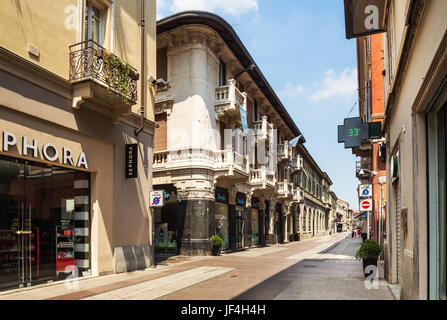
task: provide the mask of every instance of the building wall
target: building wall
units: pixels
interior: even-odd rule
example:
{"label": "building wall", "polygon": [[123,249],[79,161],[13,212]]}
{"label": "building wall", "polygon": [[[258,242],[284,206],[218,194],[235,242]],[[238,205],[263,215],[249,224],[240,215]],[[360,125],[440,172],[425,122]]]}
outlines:
{"label": "building wall", "polygon": [[[62,0],[58,1],[32,0],[5,0],[2,4],[2,9],[0,13],[0,45],[8,50],[65,79],[69,78],[69,46],[83,41],[83,8],[85,0]],[[104,47],[138,70],[141,70],[140,22],[140,1],[113,0],[98,0],[97,3],[108,7],[104,28],[105,32]],[[156,75],[156,28],[155,24],[156,16],[156,0],[145,0],[146,36],[146,76]],[[153,106],[154,95],[150,87],[146,85],[146,117],[154,121]],[[31,44],[39,49],[39,57],[35,57],[28,52],[28,44]],[[133,108],[133,112],[139,112],[141,97],[139,93],[137,104]],[[139,84],[138,91],[142,88]]]}
{"label": "building wall", "polygon": [[[125,115],[118,124],[112,124],[111,118],[88,104],[82,104],[78,111],[72,108],[73,86],[68,82],[69,70],[69,46],[83,40],[83,31],[75,25],[83,14],[83,1],[69,0],[53,1],[5,0],[0,11],[0,46],[7,50],[0,51],[0,106],[2,130],[9,130],[19,138],[23,135],[38,140],[41,147],[46,141],[54,142],[61,151],[62,146],[70,147],[75,154],[82,150],[86,154],[92,179],[91,198],[92,232],[91,237],[93,274],[128,271],[149,266],[152,237],[149,204],[149,192],[152,187],[152,172],[147,170],[152,162],[153,156],[154,112],[154,91],[146,84],[146,118],[143,123],[143,131],[136,137],[134,132],[140,125],[140,119],[136,113]],[[109,7],[106,18],[104,46],[141,73],[140,34],[140,1],[105,0],[97,2]],[[146,0],[146,78],[155,77],[156,70],[155,15],[155,0]],[[138,179],[125,179],[125,146],[128,142],[139,144]],[[28,42],[39,48],[39,58],[28,54]],[[141,77],[138,83],[138,99],[141,99]],[[140,102],[133,106],[134,112],[139,110]],[[6,155],[17,157],[17,151]]]}
{"label": "building wall", "polygon": [[[387,209],[391,222],[388,226],[389,241],[387,245],[388,254],[391,258],[389,270],[389,281],[397,283],[396,248],[395,237],[396,229],[401,227],[396,225],[395,202],[394,192],[396,187],[400,189],[402,208],[408,208],[408,230],[402,230],[404,235],[402,279],[400,284],[402,288],[402,297],[406,299],[418,298],[424,300],[427,296],[427,233],[426,206],[422,205],[427,203],[426,195],[428,191],[420,186],[427,186],[425,162],[417,155],[425,153],[424,142],[422,137],[426,135],[423,114],[412,113],[419,103],[417,98],[428,71],[443,38],[447,25],[445,17],[447,13],[447,3],[443,1],[426,1],[421,22],[414,43],[411,54],[401,51],[406,30],[405,19],[408,13],[408,1],[392,1],[394,22],[389,32],[393,34],[394,44],[392,50],[396,55],[395,62],[395,74],[399,63],[404,56],[409,57],[408,66],[400,78],[402,82],[393,104],[392,110],[387,110],[389,125],[387,129],[387,141],[389,145],[388,160],[397,148],[400,153],[400,177],[397,185],[393,187],[389,173],[387,181],[389,205]],[[387,39],[384,36],[387,77],[385,83],[385,97],[387,103],[396,78],[390,87],[389,78]]]}

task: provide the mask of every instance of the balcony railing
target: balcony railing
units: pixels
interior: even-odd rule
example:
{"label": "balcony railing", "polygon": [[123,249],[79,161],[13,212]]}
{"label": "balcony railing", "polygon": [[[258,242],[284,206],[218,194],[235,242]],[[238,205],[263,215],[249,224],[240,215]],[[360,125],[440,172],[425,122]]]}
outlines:
{"label": "balcony railing", "polygon": [[258,139],[262,139],[264,140],[268,139],[273,136],[273,132],[274,128],[272,124],[268,123],[267,118],[266,116],[263,116],[261,120],[262,121],[257,121],[253,122],[253,128],[254,132]]}
{"label": "balcony railing", "polygon": [[277,183],[278,193],[279,197],[284,198],[292,197],[293,186],[294,185],[286,181],[282,181]]}
{"label": "balcony railing", "polygon": [[264,189],[268,186],[274,188],[276,183],[274,174],[267,171],[265,167],[260,169],[250,170],[249,180],[249,183],[253,185],[258,186]]}
{"label": "balcony railing", "polygon": [[303,162],[304,162],[302,157],[298,155],[292,159],[292,170],[293,172],[302,171],[303,167]]}
{"label": "balcony railing", "polygon": [[236,80],[228,80],[228,84],[224,86],[216,88],[215,112],[218,117],[229,115],[240,116],[240,106],[245,110],[247,110],[247,94],[240,92],[236,86]]}
{"label": "balcony railing", "polygon": [[292,151],[292,149],[288,142],[284,142],[286,143],[280,144],[277,146],[277,150],[278,160],[287,160],[291,157]]}
{"label": "balcony railing", "polygon": [[298,187],[293,187],[292,193],[293,195],[293,201],[296,202],[302,203],[304,200],[304,190],[302,188]]}
{"label": "balcony railing", "polygon": [[119,58],[92,40],[88,40],[70,46],[69,61],[70,59],[69,78],[70,82],[74,83],[78,83],[90,80],[104,87],[108,92],[118,96],[127,104],[134,105],[137,101],[137,83],[139,76],[135,68],[130,66]]}

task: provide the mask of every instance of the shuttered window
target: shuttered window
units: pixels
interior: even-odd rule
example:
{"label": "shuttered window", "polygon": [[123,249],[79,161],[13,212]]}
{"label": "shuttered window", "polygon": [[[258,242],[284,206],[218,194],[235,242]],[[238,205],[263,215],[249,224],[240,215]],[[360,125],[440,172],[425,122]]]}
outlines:
{"label": "shuttered window", "polygon": [[154,144],[154,150],[155,152],[162,151],[166,151],[167,149],[167,116],[166,112],[161,114],[156,114],[155,117],[156,127],[155,131]]}

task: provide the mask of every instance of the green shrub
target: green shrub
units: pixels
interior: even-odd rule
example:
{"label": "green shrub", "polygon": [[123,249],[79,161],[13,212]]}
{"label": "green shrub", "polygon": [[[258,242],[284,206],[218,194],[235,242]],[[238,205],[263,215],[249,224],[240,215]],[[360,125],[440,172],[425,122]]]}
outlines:
{"label": "green shrub", "polygon": [[382,250],[382,249],[379,244],[375,241],[370,239],[366,239],[361,245],[359,249],[356,254],[356,258],[359,259],[378,259],[379,256]]}
{"label": "green shrub", "polygon": [[213,235],[211,238],[211,242],[212,246],[222,246],[223,244],[223,239],[216,235]]}

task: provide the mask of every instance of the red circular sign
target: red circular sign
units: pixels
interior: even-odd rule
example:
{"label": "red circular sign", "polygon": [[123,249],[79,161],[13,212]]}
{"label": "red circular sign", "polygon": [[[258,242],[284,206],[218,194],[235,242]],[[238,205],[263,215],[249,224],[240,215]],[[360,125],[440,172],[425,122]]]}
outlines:
{"label": "red circular sign", "polygon": [[365,201],[361,203],[361,207],[366,210],[367,209],[369,209],[371,205],[370,205],[369,201]]}

